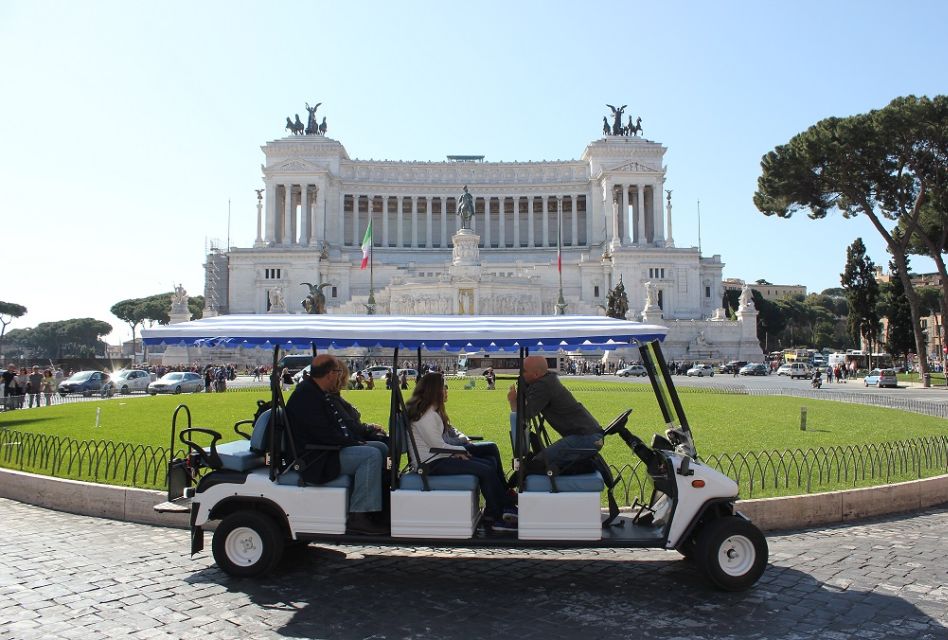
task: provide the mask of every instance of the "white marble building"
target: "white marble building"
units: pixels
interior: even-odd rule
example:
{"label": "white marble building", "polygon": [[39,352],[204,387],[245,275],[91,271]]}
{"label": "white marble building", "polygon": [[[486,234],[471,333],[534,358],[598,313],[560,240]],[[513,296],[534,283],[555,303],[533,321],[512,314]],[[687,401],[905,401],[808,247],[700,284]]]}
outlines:
{"label": "white marble building", "polygon": [[[653,299],[648,319],[672,326],[669,357],[687,357],[694,346],[704,359],[760,359],[752,325],[712,318],[722,301],[722,264],[720,256],[702,257],[697,247],[675,247],[672,231],[672,205],[663,195],[665,146],[638,136],[606,136],[589,144],[578,161],[486,162],[479,156],[451,156],[444,162],[352,160],[341,143],[323,136],[305,135],[273,140],[262,147],[264,190],[257,207],[257,236],[254,245],[208,256],[205,313],[305,313],[301,303],[309,289],[300,283],[326,283],[327,313],[365,313],[370,291],[370,269],[361,270],[361,242],[371,215],[373,230],[372,290],[377,314],[553,314],[561,289],[556,257],[558,229],[562,238],[562,291],[567,314],[604,314],[609,290],[622,278],[628,294],[631,319],[640,319],[646,304],[646,283],[651,283]],[[456,214],[457,200],[465,184],[474,197],[476,214],[461,246],[456,246],[461,220]]]}

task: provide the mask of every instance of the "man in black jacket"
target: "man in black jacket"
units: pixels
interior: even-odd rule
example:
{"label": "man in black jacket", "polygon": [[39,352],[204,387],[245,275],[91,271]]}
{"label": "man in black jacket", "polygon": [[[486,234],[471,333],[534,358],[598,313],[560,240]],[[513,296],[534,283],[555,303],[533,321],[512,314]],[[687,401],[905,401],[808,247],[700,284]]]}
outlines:
{"label": "man in black jacket", "polygon": [[[344,370],[337,358],[327,355],[319,355],[313,359],[309,375],[295,389],[286,405],[287,414],[297,452],[308,462],[303,471],[303,478],[307,483],[318,484],[329,481],[340,474],[353,475],[353,485],[350,500],[347,533],[383,536],[387,531],[385,527],[375,522],[370,514],[380,512],[382,508],[382,474],[388,451],[385,443],[372,438],[378,433],[374,427],[353,420],[350,415],[339,410],[339,405],[333,396]],[[306,451],[306,445],[336,445],[342,447],[339,451]]]}

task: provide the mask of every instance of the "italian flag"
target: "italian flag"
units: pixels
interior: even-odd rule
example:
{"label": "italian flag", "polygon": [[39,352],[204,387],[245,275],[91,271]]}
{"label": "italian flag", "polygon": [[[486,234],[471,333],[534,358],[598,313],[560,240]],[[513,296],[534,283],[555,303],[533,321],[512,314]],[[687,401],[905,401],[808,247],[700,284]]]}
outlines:
{"label": "italian flag", "polygon": [[363,270],[367,268],[373,240],[372,227],[372,220],[370,218],[361,246],[363,254],[361,265],[361,269]]}

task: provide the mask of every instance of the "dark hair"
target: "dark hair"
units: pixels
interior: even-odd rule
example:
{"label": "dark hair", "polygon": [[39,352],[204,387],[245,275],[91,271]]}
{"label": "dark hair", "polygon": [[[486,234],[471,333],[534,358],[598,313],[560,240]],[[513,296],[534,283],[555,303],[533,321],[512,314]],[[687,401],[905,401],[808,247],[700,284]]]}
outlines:
{"label": "dark hair", "polygon": [[449,423],[444,407],[443,398],[443,389],[445,385],[444,376],[440,373],[432,372],[424,375],[417,383],[411,397],[406,404],[406,410],[408,419],[413,422],[419,420],[430,408],[434,408],[441,418],[446,428]]}

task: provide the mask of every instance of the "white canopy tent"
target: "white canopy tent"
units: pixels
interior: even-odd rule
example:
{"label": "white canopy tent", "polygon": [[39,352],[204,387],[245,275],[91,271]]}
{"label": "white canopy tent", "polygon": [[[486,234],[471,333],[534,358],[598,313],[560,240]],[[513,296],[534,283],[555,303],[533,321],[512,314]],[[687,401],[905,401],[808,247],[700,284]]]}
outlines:
{"label": "white canopy tent", "polygon": [[490,351],[527,349],[536,350],[595,348],[610,348],[639,345],[665,339],[667,328],[599,316],[383,316],[257,314],[253,315],[226,315],[141,330],[145,344],[204,346],[258,347],[271,348],[278,344],[285,347],[314,345],[318,348],[377,347],[437,350],[456,350],[474,348]]}

